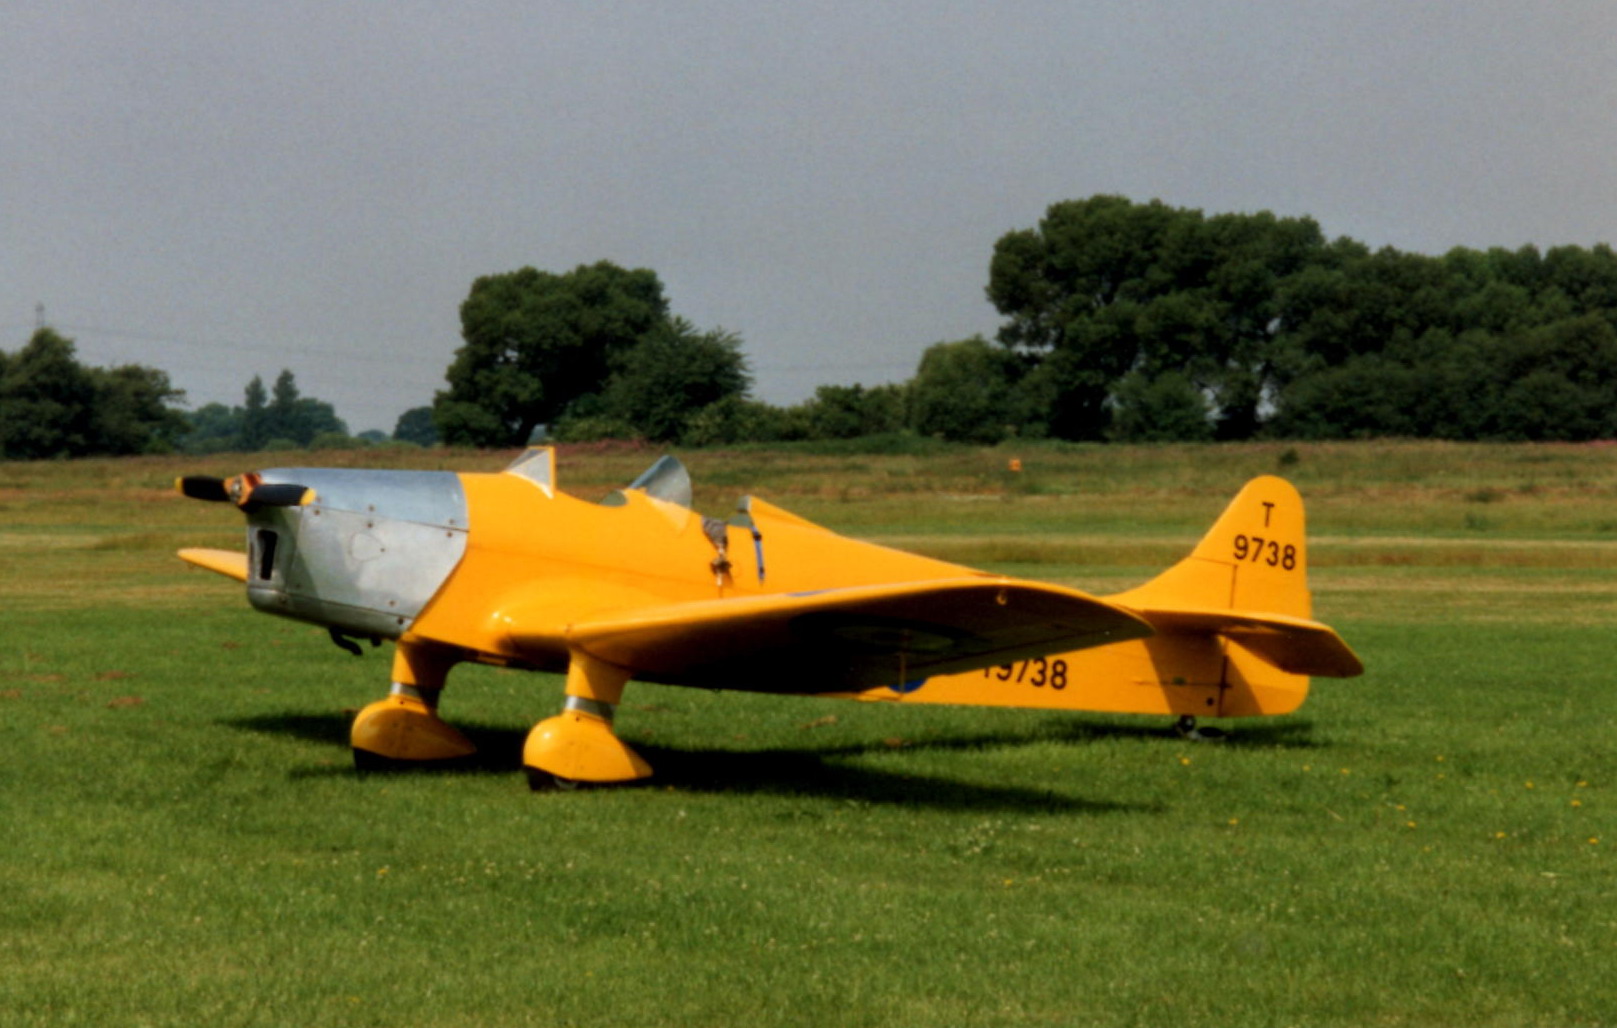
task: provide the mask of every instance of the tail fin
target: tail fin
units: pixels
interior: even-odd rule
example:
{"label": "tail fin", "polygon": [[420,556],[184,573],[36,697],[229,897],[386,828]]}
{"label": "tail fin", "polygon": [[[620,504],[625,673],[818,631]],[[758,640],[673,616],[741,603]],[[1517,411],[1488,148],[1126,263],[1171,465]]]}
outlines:
{"label": "tail fin", "polygon": [[1311,597],[1307,583],[1307,553],[1304,507],[1296,488],[1278,477],[1264,476],[1248,481],[1190,555],[1145,585],[1109,599],[1137,612],[1163,634],[1218,634],[1240,645],[1262,661],[1288,674],[1351,677],[1363,672],[1361,661],[1331,628],[1311,619]]}

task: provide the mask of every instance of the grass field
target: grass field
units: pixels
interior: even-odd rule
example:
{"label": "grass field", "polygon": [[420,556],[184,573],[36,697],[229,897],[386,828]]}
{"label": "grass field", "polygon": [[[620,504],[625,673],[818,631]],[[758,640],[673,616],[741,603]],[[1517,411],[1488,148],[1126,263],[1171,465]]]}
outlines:
{"label": "grass field", "polygon": [[[646,787],[531,794],[518,767],[525,731],[560,706],[560,680],[474,667],[455,671],[443,710],[483,748],[477,767],[452,773],[357,776],[345,743],[351,711],[386,692],[388,649],[353,660],[315,628],[256,615],[232,582],[186,568],[171,554],[180,545],[238,546],[239,516],[170,493],[176,473],[236,473],[264,457],[0,464],[0,1026],[89,1025],[1224,1025],[1617,1026],[1617,663],[1617,447],[1412,444],[1030,448],[884,454],[771,450],[686,454],[703,512],[721,514],[747,490],[858,537],[1102,592],[1129,587],[1184,553],[1247,476],[1278,471],[1309,501],[1316,610],[1354,645],[1370,670],[1357,681],[1321,681],[1299,715],[1233,727],[1229,742],[1186,743],[1159,719],[854,704],[631,685],[618,728],[658,769]],[[608,449],[564,454],[562,487],[596,497],[632,478],[656,453]],[[392,451],[279,456],[276,462],[494,469],[510,454]]]}

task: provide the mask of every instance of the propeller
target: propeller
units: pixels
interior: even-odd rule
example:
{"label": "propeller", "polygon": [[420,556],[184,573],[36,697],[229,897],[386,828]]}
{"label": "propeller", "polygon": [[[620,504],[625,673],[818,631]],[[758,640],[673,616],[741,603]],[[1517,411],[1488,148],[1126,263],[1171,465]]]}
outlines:
{"label": "propeller", "polygon": [[220,502],[228,501],[230,497],[224,479],[208,476],[185,476],[176,480],[176,488],[183,495],[189,498],[207,501]]}
{"label": "propeller", "polygon": [[176,489],[185,497],[212,502],[233,502],[246,513],[261,507],[295,507],[314,502],[315,491],[305,486],[288,483],[263,483],[257,473],[248,473],[228,480],[209,476],[186,476],[176,480]]}

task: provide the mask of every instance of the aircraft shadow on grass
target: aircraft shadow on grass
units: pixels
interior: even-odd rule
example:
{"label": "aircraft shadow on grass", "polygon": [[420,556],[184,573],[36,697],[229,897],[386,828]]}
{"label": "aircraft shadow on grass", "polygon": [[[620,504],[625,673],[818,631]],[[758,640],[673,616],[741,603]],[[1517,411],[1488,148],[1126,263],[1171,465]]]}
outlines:
{"label": "aircraft shadow on grass", "polygon": [[[897,751],[944,751],[964,753],[1053,742],[1080,745],[1123,737],[1181,742],[1171,730],[1159,726],[1076,722],[1052,725],[1036,732],[988,732],[903,742],[879,740],[849,744],[761,749],[729,748],[681,749],[642,743],[638,747],[657,762],[658,777],[646,787],[708,792],[808,795],[961,810],[1041,810],[1098,814],[1150,811],[1151,805],[1075,797],[1062,791],[1072,779],[1063,775],[1039,786],[1012,787],[985,785],[931,775],[860,767],[843,759]],[[413,774],[511,774],[522,770],[526,730],[475,724],[460,726],[478,750],[470,757],[386,773]],[[223,723],[239,730],[295,737],[348,750],[350,716],[342,714],[287,713],[234,719]],[[1257,725],[1212,746],[1314,748],[1309,721]],[[377,773],[324,765],[293,770],[293,778]]]}

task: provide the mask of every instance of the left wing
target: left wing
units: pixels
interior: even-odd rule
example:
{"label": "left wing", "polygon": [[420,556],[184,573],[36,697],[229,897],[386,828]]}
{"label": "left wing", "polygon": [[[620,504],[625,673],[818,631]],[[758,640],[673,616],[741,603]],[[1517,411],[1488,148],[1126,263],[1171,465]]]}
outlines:
{"label": "left wing", "polygon": [[[930,675],[978,669],[1016,660],[1152,635],[1151,625],[1127,609],[1074,590],[1012,579],[963,578],[701,601],[649,607],[572,623],[563,634],[570,647],[630,671],[634,678],[671,684],[777,692],[840,692],[903,683]],[[517,623],[508,632],[519,651],[527,637],[537,646],[555,640],[555,630]]]}
{"label": "left wing", "polygon": [[240,581],[245,582],[248,576],[248,555],[241,552],[204,548],[186,548],[178,551],[178,556],[188,563]]}

